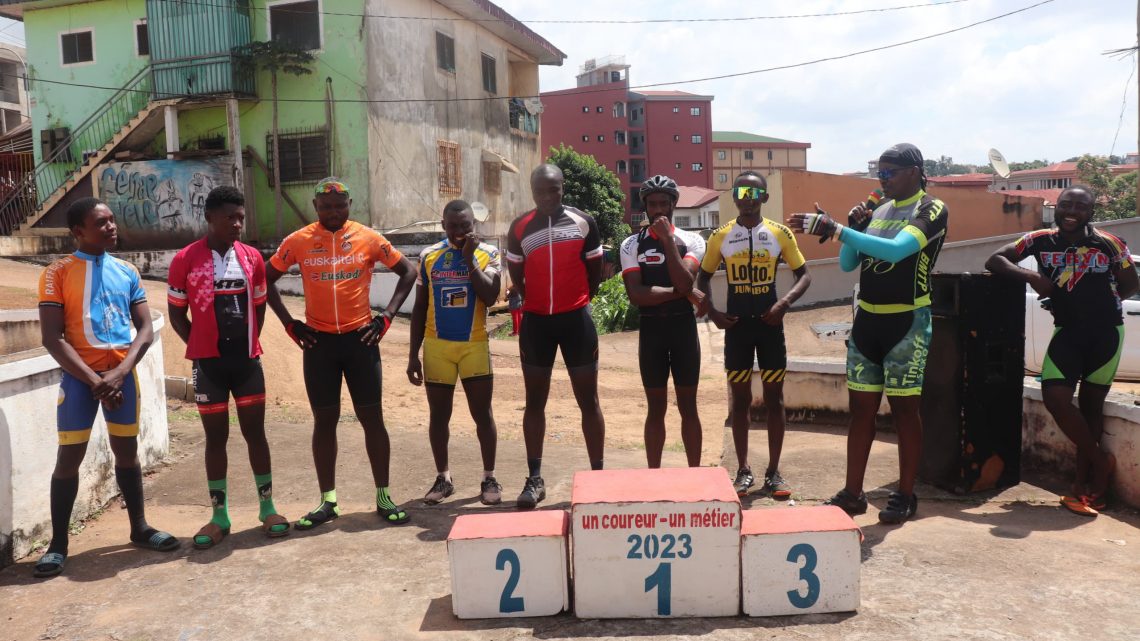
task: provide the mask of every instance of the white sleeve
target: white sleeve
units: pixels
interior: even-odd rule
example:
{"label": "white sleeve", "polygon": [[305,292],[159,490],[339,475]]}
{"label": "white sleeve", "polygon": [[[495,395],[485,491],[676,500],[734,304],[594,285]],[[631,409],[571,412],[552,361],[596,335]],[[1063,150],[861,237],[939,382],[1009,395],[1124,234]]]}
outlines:
{"label": "white sleeve", "polygon": [[635,270],[640,270],[640,266],[638,262],[637,251],[639,234],[633,234],[625,239],[621,245],[619,254],[621,267],[623,274]]}

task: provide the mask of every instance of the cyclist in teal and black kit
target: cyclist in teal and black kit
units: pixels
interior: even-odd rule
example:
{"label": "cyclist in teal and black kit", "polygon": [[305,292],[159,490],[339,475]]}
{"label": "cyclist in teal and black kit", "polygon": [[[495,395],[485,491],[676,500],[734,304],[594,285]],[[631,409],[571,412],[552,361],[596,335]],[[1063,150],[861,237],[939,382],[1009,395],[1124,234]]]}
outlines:
{"label": "cyclist in teal and black kit", "polygon": [[868,503],[861,488],[875,431],[875,417],[885,390],[898,435],[900,478],[898,491],[890,493],[887,505],[878,515],[883,523],[901,523],[915,514],[918,500],[913,492],[922,450],[922,426],[919,412],[925,365],[931,337],[930,276],[947,231],[948,211],[943,202],[926,194],[922,153],[913,145],[904,143],[891,147],[880,156],[878,176],[886,199],[872,212],[862,203],[850,210],[848,227],[837,223],[817,206],[817,213],[792,215],[790,223],[794,230],[840,241],[840,266],[845,272],[860,268],[860,300],[848,346],[847,369],[851,422],[848,440],[846,486],[827,502],[855,515],[865,513]]}
{"label": "cyclist in teal and black kit", "polygon": [[[1089,225],[1097,199],[1088,187],[1070,187],[1059,195],[1055,212],[1056,228],[1031,232],[992,255],[986,265],[994,274],[1027,282],[1043,298],[1050,298],[1055,327],[1042,368],[1042,393],[1044,403],[1062,431],[1077,447],[1076,479],[1071,495],[1062,497],[1061,502],[1069,511],[1086,516],[1096,516],[1104,507],[1116,459],[1099,446],[1103,428],[1103,404],[1117,369],[1124,340],[1121,301],[1140,291],[1140,284],[1124,240]],[[1037,272],[1021,268],[1015,264],[1029,255],[1037,259]],[[1071,402],[1079,381],[1079,409]]]}
{"label": "cyclist in teal and black kit", "polygon": [[644,430],[647,461],[650,468],[660,468],[665,438],[665,415],[668,405],[667,382],[672,372],[681,422],[681,434],[689,467],[700,466],[702,434],[696,399],[701,353],[693,305],[703,300],[704,293],[694,288],[694,279],[705,251],[705,241],[699,234],[674,227],[671,218],[680,193],[674,180],[658,174],[642,184],[639,192],[650,224],[626,239],[619,248],[623,280],[630,300],[639,306],[640,316],[639,347],[639,365],[648,406]]}

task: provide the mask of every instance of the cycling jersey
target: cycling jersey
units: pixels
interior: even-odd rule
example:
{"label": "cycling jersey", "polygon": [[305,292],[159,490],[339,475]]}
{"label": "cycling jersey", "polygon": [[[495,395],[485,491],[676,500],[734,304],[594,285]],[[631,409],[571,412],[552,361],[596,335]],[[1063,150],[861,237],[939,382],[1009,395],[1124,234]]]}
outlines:
{"label": "cycling jersey", "polygon": [[708,241],[708,247],[701,264],[701,270],[712,275],[724,260],[728,287],[726,312],[733,315],[757,318],[766,312],[777,300],[775,281],[777,265],[781,259],[795,271],[806,263],[790,228],[763,217],[760,223],[750,229],[734,220],[713,232]]}
{"label": "cycling jersey", "polygon": [[920,190],[916,195],[901,201],[891,200],[880,205],[874,212],[865,233],[872,236],[890,239],[901,233],[911,234],[919,241],[920,250],[895,264],[860,253],[861,264],[859,302],[860,307],[874,313],[894,313],[912,310],[930,305],[931,283],[929,277],[946,236],[949,210],[942,201],[932,197]]}
{"label": "cycling jersey", "polygon": [[[419,256],[420,262],[417,284],[424,286],[430,295],[425,328],[425,337],[454,341],[486,341],[486,305],[476,294],[470,278],[470,273],[460,248],[454,248],[446,239],[424,249]],[[492,277],[502,269],[498,249],[486,243],[480,243],[474,252],[474,261],[477,267]]]}
{"label": "cycling jersey", "polygon": [[121,364],[126,355],[132,340],[133,326],[130,309],[135,305],[147,302],[137,269],[131,264],[107,254],[93,255],[78,251],[51,264],[42,272],[39,283],[39,305],[63,308],[64,320],[64,337],[84,362],[96,372],[111,370]]}
{"label": "cycling jersey", "polygon": [[262,354],[256,315],[249,312],[265,302],[267,293],[264,264],[261,254],[253,247],[237,242],[223,256],[210,249],[204,239],[200,239],[177,253],[170,263],[168,279],[168,305],[176,307],[189,308],[192,321],[190,338],[187,344],[186,359],[217,358],[219,340],[240,341],[249,347],[247,357],[252,358]]}
{"label": "cycling jersey", "polygon": [[[673,287],[666,263],[662,242],[651,228],[647,227],[625,239],[621,245],[620,256],[622,274],[639,272],[642,284],[648,286]],[[673,232],[676,246],[683,260],[687,260],[699,265],[705,253],[706,244],[699,234],[681,229],[674,228]],[[688,300],[682,298],[657,305],[639,307],[641,316],[692,315],[692,306]]]}
{"label": "cycling jersey", "polygon": [[372,315],[369,299],[373,265],[378,262],[389,268],[394,267],[404,256],[381,234],[359,223],[349,220],[336,232],[329,231],[318,222],[306,226],[289,235],[281,244],[269,264],[282,273],[295,264],[300,266],[306,309],[306,324],[319,331],[340,334],[351,332],[370,322]]}
{"label": "cycling jersey", "polygon": [[1063,238],[1058,229],[1034,231],[1024,235],[1015,245],[1018,261],[1031,255],[1036,259],[1039,272],[1055,284],[1052,300],[1052,310],[1055,326],[1079,325],[1103,327],[1122,324],[1121,302],[1117,291],[1113,267],[1132,268],[1132,263],[1126,243],[1115,235],[1096,229],[1079,240],[1071,243]]}
{"label": "cycling jersey", "polygon": [[569,206],[564,206],[561,211],[551,217],[542,216],[533,210],[517,218],[511,223],[508,235],[507,258],[509,262],[524,265],[524,279],[525,295],[523,311],[550,316],[586,307],[589,302],[589,286],[585,261],[603,258],[603,250],[597,225],[593,217]]}

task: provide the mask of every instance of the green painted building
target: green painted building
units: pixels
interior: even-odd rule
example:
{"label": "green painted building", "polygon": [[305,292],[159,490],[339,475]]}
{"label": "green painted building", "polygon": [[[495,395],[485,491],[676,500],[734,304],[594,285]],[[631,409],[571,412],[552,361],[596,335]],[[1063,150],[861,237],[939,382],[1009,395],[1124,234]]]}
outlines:
{"label": "green painted building", "polygon": [[[41,233],[60,228],[67,203],[94,194],[117,206],[125,245],[141,248],[174,247],[201,233],[200,199],[211,185],[231,183],[244,188],[254,220],[248,236],[268,245],[312,218],[311,189],[320,177],[336,174],[353,187],[353,218],[384,230],[439,218],[443,205],[454,197],[486,203],[491,215],[483,232],[499,234],[513,215],[531,206],[526,173],[540,161],[537,108],[524,99],[538,94],[538,64],[560,64],[565,56],[549,43],[487,0],[336,0],[265,0],[0,0],[0,14],[24,21],[28,49],[28,86],[38,169],[17,197],[0,204],[0,234]],[[307,74],[277,73],[279,158],[274,157],[271,141],[273,109],[271,72],[241,65],[234,47],[265,41],[281,42],[314,55]],[[276,207],[272,165],[280,160],[283,206]],[[399,18],[378,20],[378,13]]]}

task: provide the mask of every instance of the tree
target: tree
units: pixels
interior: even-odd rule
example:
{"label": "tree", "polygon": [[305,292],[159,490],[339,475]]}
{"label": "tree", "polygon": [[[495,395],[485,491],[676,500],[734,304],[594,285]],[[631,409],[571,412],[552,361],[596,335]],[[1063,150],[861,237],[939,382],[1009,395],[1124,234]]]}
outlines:
{"label": "tree", "polygon": [[313,73],[309,66],[316,58],[307,51],[281,41],[256,41],[233,48],[235,66],[239,72],[254,73],[260,70],[269,72],[271,80],[272,108],[272,120],[271,131],[273,162],[272,168],[276,211],[276,236],[281,239],[284,235],[281,213],[283,209],[283,201],[280,172],[279,127],[278,73],[285,73],[298,76]]}
{"label": "tree", "polygon": [[593,156],[581,154],[561,143],[558,148],[551,147],[548,161],[561,169],[565,178],[563,202],[590,214],[596,219],[603,242],[614,247],[631,234],[630,227],[623,222],[624,211],[622,205],[625,197],[618,177],[604,166],[599,164]]}
{"label": "tree", "polygon": [[1009,163],[1009,165],[1011,172],[1032,169],[1036,169],[1046,167],[1051,163],[1047,160],[1031,160],[1033,161],[1021,162],[1017,162]]}
{"label": "tree", "polygon": [[1131,172],[1114,177],[1107,158],[1086,154],[1077,161],[1079,180],[1093,189],[1096,193],[1098,199],[1094,221],[1115,220],[1136,216],[1136,196],[1137,172]]}

